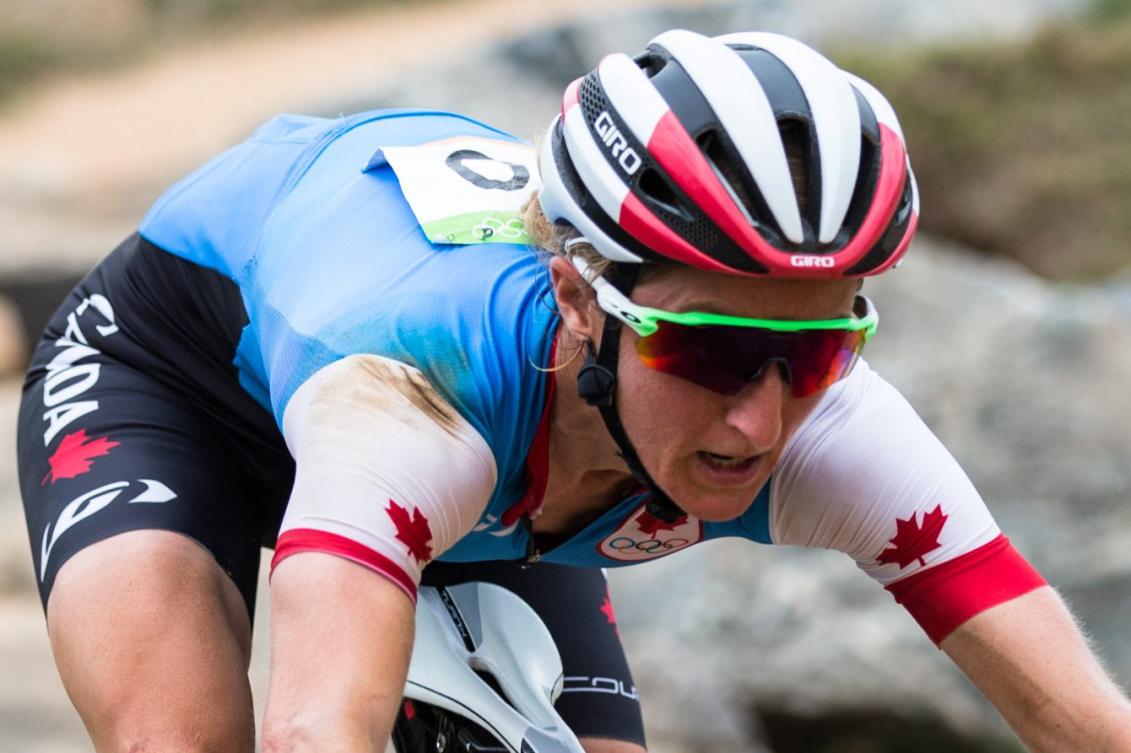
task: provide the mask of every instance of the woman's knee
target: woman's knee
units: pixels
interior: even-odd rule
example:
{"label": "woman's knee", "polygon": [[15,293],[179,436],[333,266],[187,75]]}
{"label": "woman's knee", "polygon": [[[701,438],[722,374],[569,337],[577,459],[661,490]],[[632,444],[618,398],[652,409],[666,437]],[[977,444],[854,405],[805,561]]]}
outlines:
{"label": "woman's knee", "polygon": [[76,554],[60,571],[48,603],[48,629],[61,678],[99,751],[252,751],[254,747],[254,716],[246,673],[250,647],[250,624],[240,594],[207,551],[183,535],[162,531],[136,531],[101,541]]}

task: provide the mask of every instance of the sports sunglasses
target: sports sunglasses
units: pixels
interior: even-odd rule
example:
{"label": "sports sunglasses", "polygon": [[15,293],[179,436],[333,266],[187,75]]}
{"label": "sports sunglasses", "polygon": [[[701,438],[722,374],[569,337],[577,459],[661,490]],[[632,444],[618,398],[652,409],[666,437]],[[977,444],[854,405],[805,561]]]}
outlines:
{"label": "sports sunglasses", "polygon": [[758,378],[770,363],[780,363],[794,397],[810,396],[847,376],[855,364],[865,344],[874,334],[878,325],[878,314],[870,300],[863,296],[855,297],[852,317],[820,320],[783,320],[751,318],[701,312],[675,313],[635,304],[601,276],[594,274],[587,263],[578,257],[573,257],[574,265],[594,289],[599,307],[632,329],[637,336],[636,350],[645,367],[682,378],[720,394],[733,395]]}

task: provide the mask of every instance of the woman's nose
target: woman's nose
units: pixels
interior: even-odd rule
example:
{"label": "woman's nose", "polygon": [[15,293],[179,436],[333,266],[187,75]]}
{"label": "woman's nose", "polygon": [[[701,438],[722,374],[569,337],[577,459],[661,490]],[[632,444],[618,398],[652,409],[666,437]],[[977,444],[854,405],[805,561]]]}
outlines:
{"label": "woman's nose", "polygon": [[767,451],[776,445],[781,433],[783,424],[783,407],[789,393],[789,386],[785,376],[785,364],[769,363],[760,374],[732,398],[726,414],[727,423],[740,432],[761,452]]}

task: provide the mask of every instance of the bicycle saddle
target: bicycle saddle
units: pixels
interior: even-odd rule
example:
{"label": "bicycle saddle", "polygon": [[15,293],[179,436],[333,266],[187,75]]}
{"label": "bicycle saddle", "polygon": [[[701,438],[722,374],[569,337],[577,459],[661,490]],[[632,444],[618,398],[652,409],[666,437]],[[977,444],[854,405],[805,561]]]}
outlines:
{"label": "bicycle saddle", "polygon": [[[514,593],[494,584],[473,582],[454,586],[420,589],[417,609],[415,642],[405,690],[409,704],[401,712],[412,709],[412,701],[437,707],[472,722],[488,732],[502,747],[481,744],[466,732],[451,749],[470,752],[500,750],[515,753],[583,753],[580,743],[552,706],[562,691],[563,671],[560,657],[549,631],[534,611]],[[444,750],[449,740],[437,740],[432,750]],[[446,737],[459,732],[449,724],[441,734]]]}

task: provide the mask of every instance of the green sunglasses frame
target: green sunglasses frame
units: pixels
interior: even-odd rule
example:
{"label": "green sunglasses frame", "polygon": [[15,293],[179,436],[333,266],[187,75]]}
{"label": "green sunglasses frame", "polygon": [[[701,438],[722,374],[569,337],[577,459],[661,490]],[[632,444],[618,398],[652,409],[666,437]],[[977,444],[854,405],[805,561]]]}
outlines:
{"label": "green sunglasses frame", "polygon": [[629,327],[640,337],[646,337],[658,331],[658,321],[666,321],[685,326],[724,326],[758,328],[776,332],[798,332],[820,330],[864,331],[865,343],[873,337],[878,327],[879,315],[870,299],[861,295],[855,296],[854,309],[863,309],[863,313],[852,317],[815,320],[784,320],[752,318],[702,312],[690,312],[676,313],[635,304],[600,275],[594,273],[590,265],[577,255],[571,259],[578,272],[594,289],[599,307]]}

